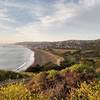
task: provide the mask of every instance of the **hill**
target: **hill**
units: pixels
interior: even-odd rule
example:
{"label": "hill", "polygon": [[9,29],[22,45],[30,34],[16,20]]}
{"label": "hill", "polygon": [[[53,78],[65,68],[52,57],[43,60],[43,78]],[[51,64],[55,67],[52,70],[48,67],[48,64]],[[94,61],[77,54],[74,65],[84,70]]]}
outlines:
{"label": "hill", "polygon": [[42,49],[55,48],[71,49],[96,49],[96,50],[100,49],[100,39],[96,40],[71,40],[65,41],[51,42],[20,42],[15,44],[26,46],[29,48],[38,48]]}

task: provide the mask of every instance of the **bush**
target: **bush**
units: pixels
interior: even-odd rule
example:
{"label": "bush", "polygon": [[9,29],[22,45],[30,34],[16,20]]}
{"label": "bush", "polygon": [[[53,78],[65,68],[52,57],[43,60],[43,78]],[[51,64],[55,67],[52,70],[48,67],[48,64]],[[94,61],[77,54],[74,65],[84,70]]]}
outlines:
{"label": "bush", "polygon": [[66,68],[60,71],[60,75],[64,78],[66,78],[64,79],[68,82],[66,83],[73,86],[76,86],[77,88],[77,83],[79,83],[85,81],[89,82],[93,80],[94,79],[96,75],[95,68],[93,68],[93,67],[86,64],[76,64],[68,68]]}
{"label": "bush", "polygon": [[74,64],[74,65],[70,67],[70,70],[73,72],[80,72],[78,73],[86,72],[90,72],[94,71],[94,70],[93,66],[91,66],[87,64]]}
{"label": "bush", "polygon": [[96,83],[87,84],[86,82],[82,83],[79,89],[73,90],[72,91],[70,96],[70,100],[100,100],[100,81],[99,81]]}
{"label": "bush", "polygon": [[75,72],[80,74],[80,81],[87,81],[88,82],[94,79],[96,75],[95,68],[94,67],[87,64],[76,64],[70,67],[71,72]]}
{"label": "bush", "polygon": [[50,98],[49,100],[65,100],[67,92],[68,92],[67,85],[66,86],[65,82],[61,81],[62,82],[59,82],[53,85],[54,86],[46,91],[47,92],[47,96],[48,94]]}
{"label": "bush", "polygon": [[96,72],[96,79],[100,80],[100,72]]}
{"label": "bush", "polygon": [[48,75],[49,73],[48,77],[53,79],[54,81],[57,75],[58,75],[58,71],[54,70],[50,70],[49,72],[48,70]]}
{"label": "bush", "polygon": [[6,71],[0,70],[0,81],[2,81],[10,79],[16,79],[28,77],[28,75],[25,75],[18,73],[10,71]]}
{"label": "bush", "polygon": [[75,64],[76,60],[77,59],[73,56],[69,54],[67,55],[62,56],[64,57],[64,61],[62,61],[60,65],[65,68],[65,67],[69,67],[74,64]]}
{"label": "bush", "polygon": [[0,100],[33,100],[30,92],[24,85],[20,83],[21,84],[15,84],[9,85],[6,87],[4,87],[0,88]]}
{"label": "bush", "polygon": [[68,85],[74,87],[78,87],[78,86],[80,82],[80,74],[75,72],[69,72],[71,71],[65,73],[65,80],[67,84]]}
{"label": "bush", "polygon": [[6,87],[4,87],[0,88],[0,100],[50,100],[50,96],[46,94],[42,93],[44,92],[38,93],[32,93],[26,88],[27,87],[22,84],[20,82],[19,84],[15,84],[9,85]]}
{"label": "bush", "polygon": [[32,67],[31,71],[33,72],[37,72],[35,73],[42,71],[42,67],[38,64],[36,65],[33,67]]}
{"label": "bush", "polygon": [[42,70],[44,71],[53,70],[51,69],[59,70],[61,68],[59,66],[51,62],[50,62],[46,63],[46,64],[42,66]]}
{"label": "bush", "polygon": [[41,91],[47,89],[47,73],[46,72],[42,72],[38,74],[27,84],[27,86],[31,91],[31,92],[35,93],[39,91]]}
{"label": "bush", "polygon": [[[69,67],[74,64],[75,64],[75,62],[67,59],[66,59],[60,63],[60,67],[61,65],[63,70],[65,68],[67,67]],[[73,57],[73,59],[74,59],[74,58]]]}

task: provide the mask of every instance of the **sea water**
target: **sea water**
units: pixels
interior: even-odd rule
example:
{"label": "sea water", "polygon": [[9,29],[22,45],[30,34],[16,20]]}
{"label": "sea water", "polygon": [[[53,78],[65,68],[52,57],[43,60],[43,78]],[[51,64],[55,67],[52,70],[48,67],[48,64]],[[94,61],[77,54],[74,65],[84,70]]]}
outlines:
{"label": "sea water", "polygon": [[22,46],[14,45],[0,45],[0,69],[4,70],[15,71],[22,71],[26,69],[31,65],[34,63],[34,52],[29,49]]}

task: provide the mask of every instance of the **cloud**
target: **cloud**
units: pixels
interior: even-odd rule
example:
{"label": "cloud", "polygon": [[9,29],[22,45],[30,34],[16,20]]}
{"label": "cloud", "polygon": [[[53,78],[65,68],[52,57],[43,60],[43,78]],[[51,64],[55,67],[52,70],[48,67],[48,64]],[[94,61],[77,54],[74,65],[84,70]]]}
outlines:
{"label": "cloud", "polygon": [[80,4],[84,5],[88,7],[94,6],[96,2],[96,0],[80,0]]}
{"label": "cloud", "polygon": [[[98,11],[95,10],[97,10],[96,3],[97,2],[92,1],[92,3],[87,0],[83,0],[83,2],[81,1],[77,4],[73,4],[75,3],[71,2],[67,4],[64,3],[64,0],[59,1],[61,2],[57,2],[54,6],[53,4],[54,13],[50,15],[45,15],[41,17],[41,16],[38,17],[39,21],[39,22],[34,23],[34,22],[23,27],[23,26],[17,29],[18,33],[23,34],[24,37],[24,33],[28,36],[29,34],[34,37],[32,38],[36,40],[36,38],[40,36],[41,38],[46,36],[50,38],[47,38],[49,41],[51,36],[50,34],[52,34],[54,36],[53,34],[56,34],[55,39],[56,39],[62,36],[60,35],[59,37],[59,33],[61,34],[62,32],[67,36],[72,36],[70,37],[74,36],[74,38],[76,33],[76,38],[77,37],[81,37],[82,36],[78,35],[77,34],[81,33],[79,34],[84,34],[84,30],[85,28],[86,32],[91,33],[91,31],[87,31],[89,30],[87,29],[91,29],[92,30],[93,27],[94,31],[95,32],[96,32],[94,27],[98,27],[95,25],[90,25],[94,23],[95,23],[95,18],[94,13]],[[88,10],[88,8],[93,8],[91,7],[96,7],[96,9],[94,9]],[[70,33],[72,35],[67,35]],[[85,9],[82,8],[85,6]],[[37,35],[35,34],[39,34],[39,36]],[[46,10],[48,9],[47,7]],[[99,16],[98,19],[99,21]],[[93,35],[92,33],[91,35]],[[87,37],[89,37],[88,35]],[[64,38],[63,36],[62,38]],[[57,38],[56,37],[57,35]]]}
{"label": "cloud", "polygon": [[7,9],[5,8],[0,8],[0,34],[6,34],[4,33],[8,32],[9,29],[11,29],[9,25],[6,25],[9,23],[7,22],[11,20],[9,19],[7,13]]}
{"label": "cloud", "polygon": [[80,0],[80,4],[81,4],[85,6],[90,7],[94,6],[99,3],[100,3],[100,0]]}
{"label": "cloud", "polygon": [[99,12],[100,6],[100,0],[42,0],[44,1],[38,0],[28,0],[30,1],[24,0],[1,0],[0,3],[0,37],[1,35],[1,34],[5,34],[3,38],[7,35],[9,38],[12,37],[13,39],[7,41],[23,41],[28,40],[32,41],[47,40],[59,40],[67,39],[73,37],[82,39],[84,35],[88,35],[87,36],[83,38],[87,38],[86,37],[96,38],[98,36],[99,38],[99,34],[97,35],[94,34],[100,33],[99,27],[100,25],[100,16]]}
{"label": "cloud", "polygon": [[50,24],[55,24],[53,23],[58,24],[61,23],[59,24],[66,22],[64,21],[69,21],[71,17],[72,19],[75,15],[76,10],[73,6],[73,8],[65,6],[67,5],[61,4],[59,5],[56,5],[55,10],[56,8],[55,14],[48,16],[41,17],[40,20],[42,24],[47,24],[45,25]]}
{"label": "cloud", "polygon": [[[41,32],[39,33],[43,32],[44,33],[53,29],[51,28],[55,26],[57,27],[58,25],[58,28],[60,24],[61,25],[66,22],[69,22],[71,18],[72,19],[76,14],[76,5],[75,7],[69,6],[68,7],[65,3],[64,5],[64,2],[60,1],[61,2],[57,2],[52,6],[52,10],[51,8],[50,10],[48,5],[46,8],[42,6],[38,8],[42,9],[42,15],[40,12],[39,15],[36,13],[35,13],[37,16],[37,22],[34,22],[34,21],[29,24],[25,26],[19,27],[19,30],[17,27],[17,31],[19,31],[21,33],[31,33],[35,34]],[[53,11],[51,15],[49,12]],[[34,15],[34,12],[33,13]],[[46,13],[48,14],[45,14]]]}

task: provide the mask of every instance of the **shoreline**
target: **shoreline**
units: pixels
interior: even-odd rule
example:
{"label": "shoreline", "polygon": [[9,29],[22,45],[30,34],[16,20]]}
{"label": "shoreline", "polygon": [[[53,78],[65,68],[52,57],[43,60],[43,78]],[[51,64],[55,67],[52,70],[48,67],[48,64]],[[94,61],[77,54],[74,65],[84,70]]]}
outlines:
{"label": "shoreline", "polygon": [[18,72],[26,70],[28,67],[34,63],[34,52],[28,48],[20,45],[18,45],[10,44],[12,45],[8,44],[10,45],[4,44],[6,45],[1,45],[0,48],[0,58],[1,56],[0,65],[0,69],[2,70],[11,71]]}
{"label": "shoreline", "polygon": [[26,71],[29,67],[30,66],[34,64],[35,60],[35,52],[30,49],[29,50],[31,53],[30,57],[30,61],[28,62],[29,63],[25,62],[20,66],[16,69],[15,68],[15,72],[17,72]]}
{"label": "shoreline", "polygon": [[55,55],[45,50],[39,49],[32,49],[30,50],[34,51],[34,63],[25,70],[26,71],[31,71],[33,67],[37,66],[35,65],[40,65],[41,66],[49,62],[51,62],[55,64],[59,65],[59,63],[63,58],[57,55]]}

